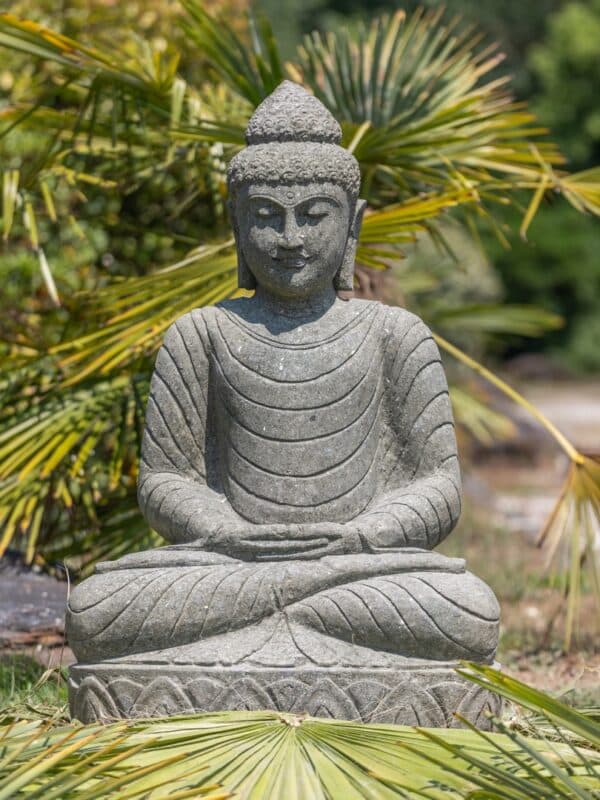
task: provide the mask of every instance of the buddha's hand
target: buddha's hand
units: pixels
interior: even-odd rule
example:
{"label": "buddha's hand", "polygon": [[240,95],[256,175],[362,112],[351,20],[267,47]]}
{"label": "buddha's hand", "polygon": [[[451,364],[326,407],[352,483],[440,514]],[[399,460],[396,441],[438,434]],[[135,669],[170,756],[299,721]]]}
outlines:
{"label": "buddha's hand", "polygon": [[361,552],[362,544],[358,531],[348,525],[335,523],[287,524],[254,525],[236,522],[221,527],[208,541],[208,548],[244,560],[281,560],[316,559],[325,556]]}

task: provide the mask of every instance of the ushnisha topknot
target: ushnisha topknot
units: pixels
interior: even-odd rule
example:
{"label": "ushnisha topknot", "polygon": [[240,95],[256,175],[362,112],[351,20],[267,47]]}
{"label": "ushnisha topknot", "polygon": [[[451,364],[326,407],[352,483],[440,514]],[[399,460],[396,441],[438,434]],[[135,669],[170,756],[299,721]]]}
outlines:
{"label": "ushnisha topknot", "polygon": [[297,84],[286,79],[257,107],[248,124],[245,134],[246,141],[249,146],[275,142],[316,142],[340,145],[342,132],[340,125],[320,101]]}
{"label": "ushnisha topknot", "polygon": [[342,133],[339,124],[320,101],[297,84],[286,80],[258,106],[250,120],[246,130],[247,147],[241,151],[231,160],[228,170],[229,191],[232,198],[240,186],[255,183],[277,184],[282,182],[297,183],[329,182],[339,185],[356,198],[360,187],[360,171],[356,159],[340,145]]}

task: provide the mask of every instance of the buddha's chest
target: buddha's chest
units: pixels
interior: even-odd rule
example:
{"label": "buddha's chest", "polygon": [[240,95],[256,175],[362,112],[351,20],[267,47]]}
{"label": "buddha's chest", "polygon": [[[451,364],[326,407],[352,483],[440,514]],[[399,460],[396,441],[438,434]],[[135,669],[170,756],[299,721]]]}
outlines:
{"label": "buddha's chest", "polygon": [[[368,314],[364,320],[328,339],[291,345],[262,338],[227,319],[221,319],[211,334],[211,370],[213,414],[216,426],[222,477],[225,490],[234,504],[239,490],[279,506],[279,513],[269,519],[289,519],[320,518],[319,507],[327,506],[326,520],[336,517],[331,502],[366,504],[371,496],[370,477],[380,437],[384,386],[380,339]],[[282,515],[284,507],[306,510]],[[253,503],[245,497],[244,508]]]}

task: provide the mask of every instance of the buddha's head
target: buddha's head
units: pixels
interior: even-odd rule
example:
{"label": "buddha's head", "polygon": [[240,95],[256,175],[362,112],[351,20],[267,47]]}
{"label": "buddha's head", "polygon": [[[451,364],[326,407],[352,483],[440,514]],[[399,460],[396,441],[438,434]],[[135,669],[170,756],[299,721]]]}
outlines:
{"label": "buddha's head", "polygon": [[232,159],[228,173],[231,215],[238,249],[238,275],[240,288],[252,289],[259,285],[275,297],[307,299],[331,285],[338,291],[351,291],[353,287],[354,257],[365,203],[358,199],[360,172],[355,158],[339,145],[341,138],[340,126],[321,102],[294,83],[285,81],[257,108],[246,130],[247,147]]}

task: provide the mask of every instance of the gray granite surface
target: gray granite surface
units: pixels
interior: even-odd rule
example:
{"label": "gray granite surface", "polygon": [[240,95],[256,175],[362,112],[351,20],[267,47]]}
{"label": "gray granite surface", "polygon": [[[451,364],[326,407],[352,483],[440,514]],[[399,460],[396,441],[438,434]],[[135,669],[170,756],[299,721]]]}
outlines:
{"label": "gray granite surface", "polygon": [[428,727],[462,727],[464,719],[482,729],[490,729],[490,714],[499,715],[502,703],[498,696],[457,676],[451,664],[413,664],[408,667],[383,670],[348,669],[332,671],[326,669],[254,670],[245,666],[229,669],[171,665],[167,671],[157,670],[153,664],[116,665],[104,664],[92,666],[80,665],[71,669],[69,688],[73,715],[84,722],[124,718],[147,717],[229,710],[266,710],[304,714],[317,717],[336,718],[370,723],[416,725]]}
{"label": "gray granite surface", "polygon": [[[281,709],[311,710],[312,689],[334,686],[348,701],[330,704],[331,716],[347,716],[351,695],[354,709],[367,707],[359,697],[362,677],[383,687],[377,699],[377,719],[399,704],[398,692],[430,694],[426,668],[444,668],[449,699],[435,724],[448,724],[447,709],[460,707],[455,687],[468,694],[469,687],[452,677],[451,666],[458,658],[492,664],[497,644],[499,608],[491,589],[465,569],[464,562],[433,552],[458,521],[462,496],[449,391],[436,344],[424,323],[408,311],[374,302],[340,298],[352,286],[355,252],[365,206],[358,197],[360,172],[352,155],[339,146],[340,128],[318,100],[286,81],[255,111],[247,130],[248,146],[231,161],[229,176],[231,215],[237,244],[240,286],[256,289],[254,296],[197,309],[177,320],[167,333],[156,361],[148,404],[139,478],[139,504],[147,520],[171,544],[104,564],[72,593],[67,618],[69,643],[81,663],[71,674],[72,707],[75,715],[89,719],[99,704],[87,700],[105,693],[104,708],[119,716],[133,714],[134,703],[119,697],[132,673],[141,693],[157,679],[169,695],[168,712],[224,707],[246,708],[262,696]],[[269,688],[283,680],[299,694],[281,703]],[[181,689],[181,668],[207,691]],[[220,693],[208,689],[216,674],[223,683]]]}

